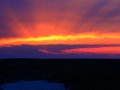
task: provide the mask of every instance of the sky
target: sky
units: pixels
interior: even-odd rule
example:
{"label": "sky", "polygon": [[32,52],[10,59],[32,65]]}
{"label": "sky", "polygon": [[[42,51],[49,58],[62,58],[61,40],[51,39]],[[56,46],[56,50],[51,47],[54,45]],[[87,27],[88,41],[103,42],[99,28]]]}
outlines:
{"label": "sky", "polygon": [[39,45],[40,44],[120,44],[120,26],[119,28],[120,22],[120,0],[18,0],[0,0],[0,38],[1,42],[0,45],[4,45],[7,44],[11,45],[20,44],[35,44]]}
{"label": "sky", "polygon": [[[93,45],[120,45],[120,0],[0,0],[0,49],[2,49],[2,47],[10,47],[18,45],[49,45],[51,44],[58,45],[57,49],[58,48],[60,47],[59,44],[69,45],[73,45],[73,46],[77,44],[82,45]],[[72,48],[71,50],[67,50],[67,49],[64,50],[60,49],[65,53],[76,53],[74,52],[81,53],[85,53],[84,52],[104,54],[104,52],[108,53],[109,54],[120,54],[120,48],[115,46],[108,47],[104,46],[106,47],[96,48],[97,47],[84,49],[78,48]],[[42,49],[38,50],[41,52],[48,53],[48,50],[40,50]]]}

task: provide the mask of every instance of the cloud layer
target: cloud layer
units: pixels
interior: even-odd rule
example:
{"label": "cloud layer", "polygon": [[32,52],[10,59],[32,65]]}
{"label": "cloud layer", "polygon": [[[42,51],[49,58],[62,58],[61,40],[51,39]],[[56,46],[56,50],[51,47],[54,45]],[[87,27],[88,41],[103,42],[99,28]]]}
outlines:
{"label": "cloud layer", "polygon": [[36,46],[30,45],[21,45],[19,46],[2,47],[0,47],[0,57],[1,59],[4,58],[8,59],[13,58],[34,58],[38,59],[36,58],[45,59],[71,59],[69,58],[73,59],[78,58],[78,59],[85,58],[90,58],[88,59],[92,58],[93,60],[93,58],[100,59],[98,58],[103,59],[120,59],[120,45],[34,45]]}

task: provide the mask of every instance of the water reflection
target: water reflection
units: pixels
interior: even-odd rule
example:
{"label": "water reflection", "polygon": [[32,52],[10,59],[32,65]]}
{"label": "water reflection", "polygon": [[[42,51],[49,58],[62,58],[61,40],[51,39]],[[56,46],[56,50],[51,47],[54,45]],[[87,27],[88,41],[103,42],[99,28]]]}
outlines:
{"label": "water reflection", "polygon": [[64,87],[64,85],[60,83],[54,83],[46,81],[19,81],[12,83],[8,83],[1,86],[3,89],[4,90],[66,90]]}

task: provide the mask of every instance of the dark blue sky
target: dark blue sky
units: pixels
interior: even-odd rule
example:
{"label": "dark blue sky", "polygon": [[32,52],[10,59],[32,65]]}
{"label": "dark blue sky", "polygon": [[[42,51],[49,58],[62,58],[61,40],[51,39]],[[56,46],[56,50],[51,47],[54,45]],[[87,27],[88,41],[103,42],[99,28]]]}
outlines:
{"label": "dark blue sky", "polygon": [[[111,47],[109,46],[119,47],[119,44],[118,46],[112,45],[106,45],[108,46],[102,45],[40,45],[36,46],[28,45],[20,45],[22,46],[17,46],[5,47],[1,47],[0,50],[0,56],[1,60],[3,58],[11,59],[9,58],[31,58],[46,59],[63,59],[68,58],[66,59],[75,58],[91,58],[100,59],[98,58],[102,59],[106,58],[107,59],[114,58],[112,59],[117,58],[115,59],[120,58],[120,54],[118,52],[117,54],[115,53],[116,54],[111,53],[111,54],[106,51],[106,53],[100,53],[96,51],[96,53],[92,52],[87,52],[87,51],[83,53],[84,52],[70,53],[66,53],[62,51],[64,50],[68,50],[80,48],[83,49],[88,49],[89,51],[89,48],[98,48],[98,49],[102,47]],[[118,48],[117,50],[119,51]]]}

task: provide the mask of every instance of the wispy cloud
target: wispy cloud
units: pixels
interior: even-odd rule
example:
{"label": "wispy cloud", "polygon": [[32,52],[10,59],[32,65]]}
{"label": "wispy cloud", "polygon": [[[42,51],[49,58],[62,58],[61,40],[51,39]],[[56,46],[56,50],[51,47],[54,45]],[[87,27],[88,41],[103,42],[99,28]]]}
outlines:
{"label": "wispy cloud", "polygon": [[104,47],[90,48],[78,48],[66,50],[64,50],[61,52],[68,53],[90,53],[103,54],[120,54],[120,46],[112,46],[108,47],[110,46],[105,47],[104,45]]}

